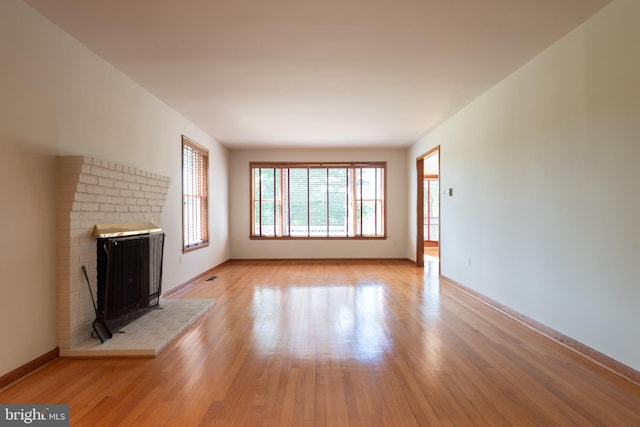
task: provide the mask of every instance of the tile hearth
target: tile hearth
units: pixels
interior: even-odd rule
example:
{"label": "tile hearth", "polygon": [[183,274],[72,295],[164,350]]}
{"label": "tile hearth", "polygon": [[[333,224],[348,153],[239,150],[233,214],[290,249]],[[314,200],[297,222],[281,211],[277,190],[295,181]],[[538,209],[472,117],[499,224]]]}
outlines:
{"label": "tile hearth", "polygon": [[114,331],[113,338],[103,344],[96,338],[91,338],[70,349],[60,349],[60,357],[155,357],[187,328],[216,304],[214,299],[173,299],[160,301],[160,308],[153,310],[121,329],[122,333]]}

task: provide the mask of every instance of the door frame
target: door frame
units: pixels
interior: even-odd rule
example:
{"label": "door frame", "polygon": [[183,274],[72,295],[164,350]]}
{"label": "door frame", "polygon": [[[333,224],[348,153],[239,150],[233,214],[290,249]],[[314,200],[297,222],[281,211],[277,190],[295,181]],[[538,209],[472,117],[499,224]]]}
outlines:
{"label": "door frame", "polygon": [[[417,211],[416,222],[417,226],[416,233],[416,265],[419,267],[424,267],[424,159],[438,152],[438,181],[440,184],[440,161],[441,157],[440,148],[440,144],[424,153],[416,158],[417,186]],[[440,231],[441,217],[438,226],[438,234],[439,238],[438,251],[438,259],[440,265],[440,253],[442,240]],[[441,200],[441,191],[438,196],[440,206]],[[440,208],[440,216],[442,211]]]}

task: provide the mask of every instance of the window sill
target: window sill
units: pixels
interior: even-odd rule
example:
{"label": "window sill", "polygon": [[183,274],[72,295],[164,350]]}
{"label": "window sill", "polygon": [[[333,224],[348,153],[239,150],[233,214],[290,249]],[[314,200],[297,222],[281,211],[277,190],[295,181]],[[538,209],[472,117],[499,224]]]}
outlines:
{"label": "window sill", "polygon": [[207,243],[204,243],[189,247],[185,248],[183,246],[183,248],[182,252],[185,253],[193,251],[199,249],[204,248],[209,246],[209,242],[205,242]]}
{"label": "window sill", "polygon": [[303,236],[299,237],[291,236],[249,236],[249,240],[386,240],[388,236],[360,236],[350,237],[328,236]]}

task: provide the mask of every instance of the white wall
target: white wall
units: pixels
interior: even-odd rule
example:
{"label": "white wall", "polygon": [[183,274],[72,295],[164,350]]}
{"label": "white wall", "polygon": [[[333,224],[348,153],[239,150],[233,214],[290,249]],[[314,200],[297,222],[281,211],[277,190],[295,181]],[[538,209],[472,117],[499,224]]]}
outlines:
{"label": "white wall", "polygon": [[[640,30],[640,3],[636,0],[617,0],[414,145],[409,151],[408,162],[435,145],[441,145],[441,188],[454,188],[453,198],[442,197],[442,274],[640,371],[640,285],[638,265],[640,258]],[[415,254],[415,196],[410,196],[408,255]],[[415,195],[415,169],[409,169],[410,195]]]}
{"label": "white wall", "polygon": [[[164,291],[182,283],[229,257],[228,236],[228,151],[198,128],[18,0],[3,0],[0,4],[0,161],[0,239],[0,336],[2,340],[0,355],[0,376],[56,348],[55,217],[54,160],[56,155],[88,155],[172,177],[162,225],[167,235],[164,265]],[[181,251],[181,134],[185,134],[211,150],[211,225],[212,245],[208,248],[183,255]]]}
{"label": "white wall", "polygon": [[[230,192],[233,196],[230,202],[230,226],[231,258],[238,259],[283,258],[404,258],[406,243],[406,218],[406,149],[274,149],[272,150],[232,150],[230,157]],[[387,240],[284,240],[274,241],[249,239],[250,227],[249,161],[387,161]]]}

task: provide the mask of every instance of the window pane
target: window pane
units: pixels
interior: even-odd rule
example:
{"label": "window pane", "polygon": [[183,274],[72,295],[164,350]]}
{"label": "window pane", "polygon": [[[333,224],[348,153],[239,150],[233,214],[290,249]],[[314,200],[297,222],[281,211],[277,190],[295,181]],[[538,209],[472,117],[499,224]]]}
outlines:
{"label": "window pane", "polygon": [[437,179],[426,179],[424,182],[424,217],[425,215],[424,224],[424,239],[430,241],[438,241],[439,239],[438,233],[439,217],[439,183]]}
{"label": "window pane", "polygon": [[274,169],[262,169],[260,178],[261,194],[261,214],[262,234],[266,236],[275,236],[274,228],[275,224],[274,218],[275,210],[274,196],[275,184],[275,179]]}
{"label": "window pane", "polygon": [[328,214],[329,212],[329,236],[347,236],[347,227],[348,223],[347,210],[348,203],[347,196],[347,169],[339,168],[341,169],[329,169],[329,197],[328,201],[329,205]]}
{"label": "window pane", "polygon": [[294,169],[289,169],[289,188],[290,232],[290,236],[308,236],[309,215],[308,204],[308,184],[307,173],[308,169],[296,168]]}
{"label": "window pane", "polygon": [[363,236],[373,236],[381,233],[383,226],[383,215],[381,207],[382,202],[383,182],[383,175],[380,168],[362,168],[360,176],[361,176],[360,189],[359,195],[362,197],[361,202],[361,232]]}
{"label": "window pane", "polygon": [[262,235],[261,222],[261,190],[262,192],[260,174],[261,176],[261,168],[257,168],[253,170],[252,182],[253,198],[252,202],[253,210],[253,227],[256,235]]}
{"label": "window pane", "polygon": [[327,202],[327,168],[314,168],[309,170],[309,176],[310,224],[310,228],[309,232],[310,236],[324,236],[328,235],[327,213],[328,200]]}

